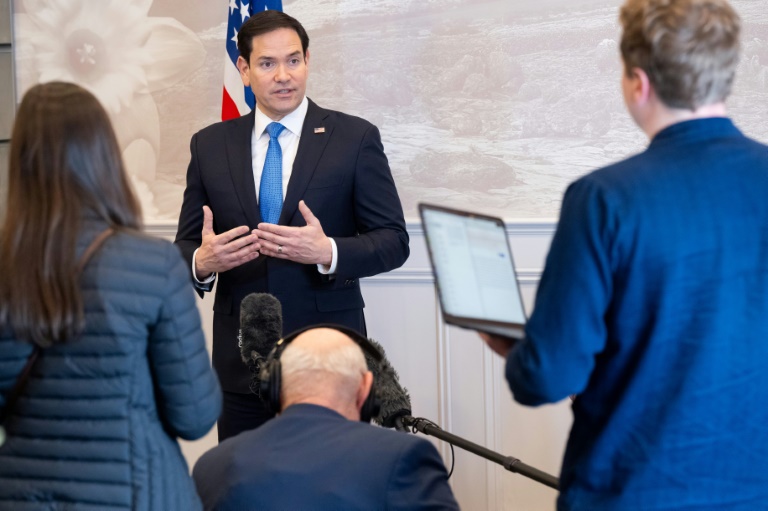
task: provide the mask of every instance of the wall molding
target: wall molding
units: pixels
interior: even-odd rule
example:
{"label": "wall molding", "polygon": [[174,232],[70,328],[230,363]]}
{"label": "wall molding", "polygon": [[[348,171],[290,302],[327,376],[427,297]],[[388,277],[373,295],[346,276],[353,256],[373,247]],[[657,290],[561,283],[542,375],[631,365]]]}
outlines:
{"label": "wall molding", "polygon": [[[410,267],[406,265],[386,273],[365,278],[364,282],[377,285],[386,284],[434,284],[434,277],[430,266]],[[553,235],[556,227],[556,222],[545,219],[522,220],[521,219],[505,221],[508,236],[513,239],[517,237],[534,236],[549,237]],[[172,240],[175,236],[177,228],[175,223],[155,223],[146,223],[145,231],[152,235]],[[517,269],[518,281],[521,285],[537,285],[541,277],[542,267],[522,267]],[[422,238],[424,233],[421,223],[417,221],[407,222],[407,228],[410,236],[414,239]]]}
{"label": "wall molding", "polygon": [[[556,219],[505,219],[506,228],[508,235],[513,236],[535,235],[538,236],[550,236],[554,234],[557,223]],[[177,223],[173,222],[165,222],[149,221],[145,223],[145,231],[151,234],[168,238],[174,238],[177,230]],[[407,220],[406,225],[409,234],[415,237],[424,236],[424,231],[420,220]]]}
{"label": "wall molding", "polygon": [[[452,416],[452,402],[451,365],[450,334],[439,307],[435,307],[436,340],[438,377],[438,417],[442,428],[447,431],[453,431]],[[450,445],[446,442],[440,441],[439,445],[441,454],[444,460],[452,459],[452,463],[455,463],[455,454],[451,453]],[[436,289],[433,298],[435,305],[438,300]]]}
{"label": "wall molding", "polygon": [[177,223],[157,222],[150,222],[152,221],[144,223],[144,231],[150,234],[161,237],[174,239],[177,231]]}
{"label": "wall molding", "polygon": [[[421,267],[415,268],[401,267],[386,273],[364,278],[364,282],[368,283],[405,284],[432,284],[435,282],[431,267]],[[539,283],[542,271],[542,268],[517,268],[518,282],[522,285]]]}
{"label": "wall molding", "polygon": [[[511,235],[553,235],[557,224],[557,219],[547,218],[512,218],[504,219],[507,232]],[[416,219],[408,219],[405,224],[410,235],[424,235],[423,227],[420,220]]]}

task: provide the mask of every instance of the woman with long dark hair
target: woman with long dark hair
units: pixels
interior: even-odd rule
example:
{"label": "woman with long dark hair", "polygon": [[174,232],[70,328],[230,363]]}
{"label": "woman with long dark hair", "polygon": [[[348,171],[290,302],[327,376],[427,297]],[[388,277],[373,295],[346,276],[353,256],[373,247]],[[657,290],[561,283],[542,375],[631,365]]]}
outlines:
{"label": "woman with long dark hair", "polygon": [[210,367],[189,275],[176,247],[140,232],[140,210],[125,173],[116,138],[104,109],[90,93],[73,84],[55,82],[32,87],[24,97],[17,114],[10,147],[8,197],[0,238],[0,414],[7,437],[0,447],[0,509],[85,509],[189,510],[201,507],[175,437],[197,439],[214,425],[221,407],[220,387]]}

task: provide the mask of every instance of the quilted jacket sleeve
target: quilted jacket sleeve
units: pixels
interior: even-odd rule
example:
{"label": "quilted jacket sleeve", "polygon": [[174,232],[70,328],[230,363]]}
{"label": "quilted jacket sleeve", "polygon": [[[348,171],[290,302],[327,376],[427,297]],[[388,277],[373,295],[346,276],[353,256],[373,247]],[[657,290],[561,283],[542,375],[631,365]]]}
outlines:
{"label": "quilted jacket sleeve", "polygon": [[33,348],[31,344],[18,342],[5,335],[5,330],[0,333],[0,415],[5,414],[6,398],[16,384],[20,374],[28,360]]}
{"label": "quilted jacket sleeve", "polygon": [[199,438],[207,433],[217,420],[221,411],[222,395],[217,378],[211,367],[199,316],[192,288],[189,284],[189,272],[176,247],[168,244],[168,270],[163,293],[163,301],[157,324],[151,332],[149,342],[149,358],[156,384],[158,411],[169,434],[190,440]]}

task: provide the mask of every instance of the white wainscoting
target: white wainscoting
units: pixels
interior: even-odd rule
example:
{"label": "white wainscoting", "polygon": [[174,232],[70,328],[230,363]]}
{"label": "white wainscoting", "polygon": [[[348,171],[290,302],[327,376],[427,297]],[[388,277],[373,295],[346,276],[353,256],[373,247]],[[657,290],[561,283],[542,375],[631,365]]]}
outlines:
{"label": "white wainscoting", "polygon": [[[531,409],[514,403],[504,379],[502,359],[491,352],[474,333],[445,325],[442,321],[421,226],[418,222],[407,222],[410,235],[411,256],[403,267],[388,273],[362,280],[369,334],[384,346],[391,361],[411,395],[414,415],[431,419],[447,431],[557,476],[572,418],[568,402]],[[465,451],[455,449],[455,467],[451,483],[462,509],[472,511],[492,510],[525,511],[552,510],[555,506],[556,492],[538,483]],[[550,220],[511,220],[506,223],[518,271],[524,302],[530,312],[543,263],[556,225]],[[191,467],[200,455],[217,442],[214,431],[198,442],[184,442],[182,446]],[[212,328],[212,299],[207,296],[199,304],[207,339],[210,344]],[[176,226],[155,225],[147,228],[153,234],[172,239]],[[426,436],[436,443],[449,469],[451,461],[450,446]]]}
{"label": "white wainscoting", "polygon": [[[513,456],[532,466],[557,475],[571,420],[568,402],[532,409],[514,404],[503,376],[503,360],[491,352],[474,333],[445,325],[441,318],[422,229],[419,223],[409,222],[411,256],[403,268],[362,281],[366,304],[366,318],[370,334],[384,346],[403,383],[410,390],[414,415],[428,418],[438,423],[445,430],[503,454]],[[451,482],[462,509],[470,510],[520,510],[530,511],[554,509],[556,492],[533,481],[508,471],[471,453],[455,449],[455,468]],[[555,224],[547,220],[507,221],[507,227],[517,267],[524,301],[530,311]],[[437,441],[446,464],[450,467],[451,457],[449,445]]]}

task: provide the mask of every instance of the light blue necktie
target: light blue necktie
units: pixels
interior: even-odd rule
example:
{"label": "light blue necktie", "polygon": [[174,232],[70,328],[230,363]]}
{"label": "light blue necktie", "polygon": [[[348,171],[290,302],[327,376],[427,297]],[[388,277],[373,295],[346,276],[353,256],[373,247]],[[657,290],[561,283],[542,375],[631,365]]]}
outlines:
{"label": "light blue necktie", "polygon": [[281,124],[276,122],[271,122],[266,129],[270,138],[260,182],[259,199],[260,211],[263,221],[268,223],[277,224],[279,220],[283,202],[282,189],[282,150],[278,141],[278,137],[285,127]]}

